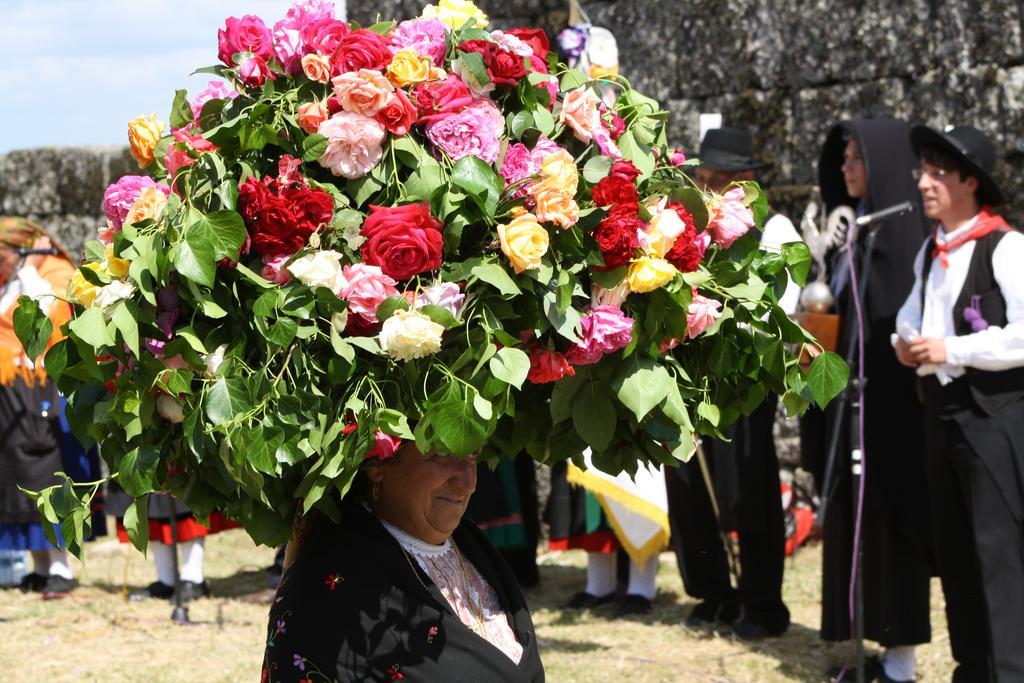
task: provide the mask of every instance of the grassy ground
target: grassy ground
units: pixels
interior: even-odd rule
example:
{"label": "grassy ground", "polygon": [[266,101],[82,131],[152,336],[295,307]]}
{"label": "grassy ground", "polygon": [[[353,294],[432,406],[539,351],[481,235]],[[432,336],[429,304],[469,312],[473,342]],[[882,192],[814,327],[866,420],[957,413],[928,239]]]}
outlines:
{"label": "grassy ground", "polygon": [[[87,564],[76,567],[82,586],[66,600],[43,603],[38,597],[10,590],[0,592],[0,676],[4,681],[80,681],[215,682],[258,680],[266,623],[266,608],[240,599],[264,587],[263,568],[272,562],[273,550],[254,547],[242,531],[234,530],[208,538],[206,571],[215,597],[192,603],[190,613],[194,626],[174,626],[169,620],[171,608],[168,602],[128,603],[124,598],[126,587],[143,587],[155,578],[151,562],[109,538],[87,546]],[[549,680],[555,682],[629,681],[633,683],[691,681],[821,681],[823,669],[843,656],[847,648],[823,645],[817,638],[820,548],[808,548],[787,564],[785,598],[793,613],[793,626],[783,638],[750,644],[733,641],[726,633],[688,632],[680,624],[693,603],[683,593],[673,555],[662,554],[655,611],[641,619],[612,621],[609,611],[565,612],[557,606],[583,585],[585,556],[578,552],[542,555],[542,588],[528,593]],[[939,587],[933,584],[933,643],[918,650],[919,680],[938,681],[948,679],[951,666]]]}

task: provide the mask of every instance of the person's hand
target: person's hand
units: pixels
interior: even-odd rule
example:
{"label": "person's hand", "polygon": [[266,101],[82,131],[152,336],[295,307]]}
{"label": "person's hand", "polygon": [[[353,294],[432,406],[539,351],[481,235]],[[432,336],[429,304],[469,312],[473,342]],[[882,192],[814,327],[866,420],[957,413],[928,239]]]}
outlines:
{"label": "person's hand", "polygon": [[907,367],[914,368],[918,367],[919,363],[915,359],[912,354],[910,348],[910,344],[901,337],[897,336],[895,348],[896,356],[900,363]]}
{"label": "person's hand", "polygon": [[921,337],[909,343],[909,351],[912,358],[919,364],[931,364],[938,365],[945,364],[947,360],[945,344],[945,339],[941,338],[933,338]]}
{"label": "person's hand", "polygon": [[[48,249],[53,246],[49,237],[45,235],[39,236],[30,247],[34,249]],[[40,254],[37,254],[26,257],[25,261],[25,265],[30,266],[37,269],[42,263],[46,256]]]}

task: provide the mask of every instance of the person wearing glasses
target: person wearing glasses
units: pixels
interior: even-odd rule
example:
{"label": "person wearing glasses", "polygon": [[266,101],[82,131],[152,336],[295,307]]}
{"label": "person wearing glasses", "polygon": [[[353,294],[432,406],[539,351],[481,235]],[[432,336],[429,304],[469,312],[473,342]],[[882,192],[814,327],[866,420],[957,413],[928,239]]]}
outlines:
{"label": "person wearing glasses", "polygon": [[[850,587],[859,506],[860,514],[865,638],[886,648],[881,658],[870,657],[865,666],[866,680],[907,681],[915,678],[915,645],[930,641],[929,601],[930,563],[927,490],[924,481],[923,417],[916,391],[914,374],[895,361],[890,344],[897,312],[914,284],[910,265],[928,229],[911,173],[917,164],[909,141],[909,124],[890,118],[842,121],[830,130],[819,159],[819,187],[827,212],[843,204],[862,216],[909,200],[915,204],[914,212],[879,223],[862,303],[865,377],[863,444],[863,506],[852,490],[850,456],[850,410],[839,416],[835,405],[826,412],[820,440],[804,440],[804,461],[814,473],[821,496],[829,499],[823,527],[824,541],[821,637],[828,642],[851,639]],[[850,325],[857,325],[853,282],[863,283],[866,229],[861,231],[853,243],[852,255],[844,247],[835,251],[828,276],[842,322],[838,352],[848,358]],[[830,445],[836,444],[830,481],[823,480]]]}
{"label": "person wearing glasses", "polygon": [[911,143],[920,163],[915,173],[926,216],[934,222],[932,232],[918,251],[913,268],[915,284],[897,316],[896,357],[919,374],[925,399],[926,472],[931,502],[931,532],[945,599],[952,654],[957,663],[952,681],[1024,681],[1024,538],[1021,531],[1024,520],[1024,292],[1024,237],[992,209],[1003,202],[1003,195],[992,175],[997,149],[983,132],[967,125],[942,132],[919,124],[911,130]]}

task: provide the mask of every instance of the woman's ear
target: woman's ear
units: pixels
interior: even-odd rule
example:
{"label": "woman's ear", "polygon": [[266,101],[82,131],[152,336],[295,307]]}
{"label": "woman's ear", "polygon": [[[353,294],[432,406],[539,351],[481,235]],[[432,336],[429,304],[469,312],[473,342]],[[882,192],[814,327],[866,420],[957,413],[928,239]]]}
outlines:
{"label": "woman's ear", "polygon": [[363,470],[371,483],[378,484],[382,482],[383,476],[383,466],[379,459],[375,459],[375,462],[364,465]]}

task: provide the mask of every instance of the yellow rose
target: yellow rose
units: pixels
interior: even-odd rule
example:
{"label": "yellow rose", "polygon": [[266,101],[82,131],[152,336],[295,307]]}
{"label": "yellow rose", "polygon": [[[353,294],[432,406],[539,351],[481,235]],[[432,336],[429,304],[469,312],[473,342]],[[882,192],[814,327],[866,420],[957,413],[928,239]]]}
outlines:
{"label": "yellow rose", "polygon": [[646,252],[652,256],[660,258],[665,256],[672,248],[678,236],[685,231],[686,226],[673,209],[663,209],[653,215],[646,232],[648,237],[649,247]]}
{"label": "yellow rose", "polygon": [[148,186],[141,191],[126,216],[124,224],[137,223],[147,219],[157,220],[167,203],[167,196],[159,186]]}
{"label": "yellow rose", "polygon": [[469,0],[441,0],[435,5],[429,5],[425,7],[421,16],[426,19],[435,18],[439,19],[453,29],[460,29],[468,19],[473,19],[477,28],[485,28],[489,22],[487,16]]}
{"label": "yellow rose", "polygon": [[626,279],[630,291],[637,293],[646,293],[661,287],[671,281],[677,272],[676,268],[665,259],[644,257],[635,260],[630,264]]}
{"label": "yellow rose", "polygon": [[417,310],[396,310],[394,314],[384,321],[379,336],[381,347],[392,358],[406,361],[434,354],[440,350],[442,334],[445,328]]}
{"label": "yellow rose", "polygon": [[411,49],[403,49],[396,53],[386,71],[387,79],[397,88],[430,80],[432,73],[432,60],[428,57],[423,56]]}
{"label": "yellow rose", "polygon": [[565,149],[561,149],[546,156],[541,163],[540,174],[542,178],[535,187],[534,192],[538,192],[543,189],[557,189],[574,197],[578,188],[578,174],[577,167],[572,156]]}
{"label": "yellow rose", "polygon": [[130,260],[115,257],[113,253],[113,246],[109,244],[106,248],[104,261],[100,264],[97,269],[110,275],[117,278],[127,277],[130,264]]}
{"label": "yellow rose", "polygon": [[534,195],[536,203],[536,216],[540,221],[556,223],[561,229],[567,229],[575,225],[579,217],[579,208],[571,195],[558,189],[548,188],[543,188]]}
{"label": "yellow rose", "polygon": [[76,270],[69,282],[68,291],[68,297],[74,301],[85,307],[91,307],[100,288],[90,282],[81,274],[81,269],[87,268],[97,272],[101,271],[100,264],[94,263],[86,263]]}
{"label": "yellow rose", "polygon": [[616,64],[609,66],[604,66],[596,64],[591,64],[588,74],[591,79],[598,79],[605,78],[612,75],[617,75],[619,72],[619,66]]}
{"label": "yellow rose", "polygon": [[513,219],[508,225],[499,225],[497,229],[502,252],[507,256],[516,273],[521,273],[526,270],[537,269],[541,264],[541,259],[548,250],[549,244],[549,236],[547,230],[541,226],[534,215],[529,213],[525,213]]}
{"label": "yellow rose", "polygon": [[140,116],[130,122],[128,126],[128,135],[131,154],[141,168],[145,168],[154,161],[154,149],[163,135],[165,124],[157,119],[155,113],[148,116]]}

